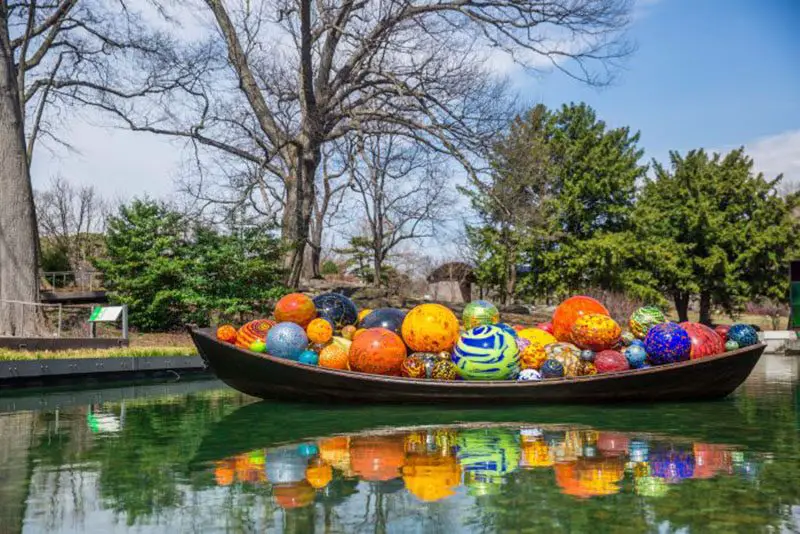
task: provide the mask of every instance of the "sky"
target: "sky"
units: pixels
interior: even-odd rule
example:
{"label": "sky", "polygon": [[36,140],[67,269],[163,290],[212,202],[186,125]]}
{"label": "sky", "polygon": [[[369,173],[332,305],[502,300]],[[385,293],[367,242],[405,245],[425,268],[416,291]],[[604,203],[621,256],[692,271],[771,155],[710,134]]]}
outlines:
{"label": "sky", "polygon": [[[557,72],[528,73],[512,66],[504,67],[521,104],[543,103],[553,108],[571,101],[585,101],[595,109],[599,117],[611,126],[628,126],[641,132],[641,143],[647,159],[665,160],[670,150],[686,151],[695,148],[724,151],[744,145],[748,154],[754,158],[757,169],[773,176],[783,172],[786,180],[800,184],[800,32],[800,0],[639,0],[628,36],[638,46],[610,86],[600,88],[588,87]],[[100,118],[84,117],[73,121],[67,136],[78,152],[50,151],[38,147],[32,171],[34,187],[41,187],[56,173],[79,184],[94,184],[105,197],[124,199],[147,194],[153,197],[170,197],[176,189],[174,184],[183,156],[181,145],[162,137],[105,128]]]}

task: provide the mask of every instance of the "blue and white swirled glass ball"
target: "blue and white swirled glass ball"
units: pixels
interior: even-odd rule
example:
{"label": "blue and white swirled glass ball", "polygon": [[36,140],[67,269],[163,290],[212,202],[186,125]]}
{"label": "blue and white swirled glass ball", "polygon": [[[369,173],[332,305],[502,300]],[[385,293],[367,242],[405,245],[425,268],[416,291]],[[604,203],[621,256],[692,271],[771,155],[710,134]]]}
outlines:
{"label": "blue and white swirled glass ball", "polygon": [[517,375],[519,371],[519,350],[515,339],[511,335],[499,328],[489,325],[485,325],[471,329],[460,336],[452,355],[452,360],[462,378],[469,380],[504,380]]}

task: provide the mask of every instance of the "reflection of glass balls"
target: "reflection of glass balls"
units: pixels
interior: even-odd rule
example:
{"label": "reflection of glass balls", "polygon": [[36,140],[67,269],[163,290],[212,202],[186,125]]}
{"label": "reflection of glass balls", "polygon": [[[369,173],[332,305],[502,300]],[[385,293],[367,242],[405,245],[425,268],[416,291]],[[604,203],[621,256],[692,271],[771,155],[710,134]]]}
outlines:
{"label": "reflection of glass balls", "polygon": [[271,328],[267,334],[266,341],[266,348],[268,353],[274,356],[290,359],[297,359],[302,352],[307,348],[309,342],[305,330],[300,326],[295,323],[287,322],[277,324]]}
{"label": "reflection of glass balls", "polygon": [[727,334],[727,340],[736,341],[740,348],[757,344],[759,340],[757,332],[752,326],[745,324],[734,324],[729,330]]}
{"label": "reflection of glass balls", "polygon": [[298,451],[296,447],[288,447],[272,451],[267,454],[265,464],[267,479],[272,484],[288,484],[300,482],[305,479],[305,475],[308,464],[308,460]]}
{"label": "reflection of glass balls", "polygon": [[483,300],[475,300],[466,305],[462,314],[462,319],[465,329],[469,330],[478,326],[493,324],[498,323],[500,316],[498,309],[490,302]]}

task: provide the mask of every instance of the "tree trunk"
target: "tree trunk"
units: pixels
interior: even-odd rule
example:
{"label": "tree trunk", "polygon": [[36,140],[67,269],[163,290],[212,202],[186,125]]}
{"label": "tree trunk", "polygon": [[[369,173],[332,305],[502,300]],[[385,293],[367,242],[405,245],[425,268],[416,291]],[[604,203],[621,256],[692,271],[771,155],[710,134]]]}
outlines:
{"label": "tree trunk", "polygon": [[373,270],[374,268],[373,285],[380,288],[382,280],[382,260],[380,252],[376,252],[373,256]]}
{"label": "tree trunk", "polygon": [[679,318],[679,322],[688,321],[688,307],[690,294],[686,292],[676,292],[674,295],[674,301],[675,305]]}
{"label": "tree trunk", "polygon": [[699,322],[705,325],[712,325],[711,316],[711,294],[707,291],[701,291],[700,296]]}
{"label": "tree trunk", "polygon": [[304,260],[304,252],[309,239],[309,231],[310,221],[313,210],[315,183],[315,176],[320,157],[319,147],[307,145],[302,149],[297,151],[296,157],[297,165],[294,175],[286,179],[286,201],[282,221],[282,237],[288,249],[284,264],[287,271],[287,285],[291,288],[297,288],[301,278]]}
{"label": "tree trunk", "polygon": [[26,152],[21,107],[16,82],[14,62],[9,41],[8,28],[8,7],[4,1],[0,7],[0,335],[33,335],[37,334],[38,316],[35,307],[10,304],[5,301],[38,302],[38,238],[36,218]]}

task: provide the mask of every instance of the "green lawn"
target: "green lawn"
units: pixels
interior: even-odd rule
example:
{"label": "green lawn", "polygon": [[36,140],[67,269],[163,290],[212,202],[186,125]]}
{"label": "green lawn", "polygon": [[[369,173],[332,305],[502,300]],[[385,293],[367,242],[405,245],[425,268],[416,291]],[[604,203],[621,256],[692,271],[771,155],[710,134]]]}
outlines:
{"label": "green lawn", "polygon": [[23,351],[4,349],[0,348],[0,361],[25,360],[42,360],[84,358],[143,357],[171,357],[193,355],[198,354],[193,346],[170,346],[168,347],[125,347],[109,349],[93,349],[58,351]]}

